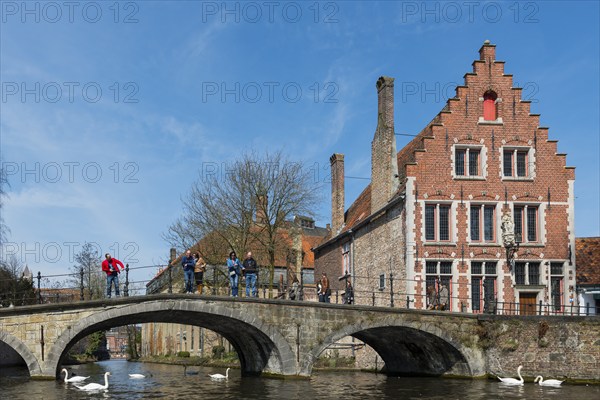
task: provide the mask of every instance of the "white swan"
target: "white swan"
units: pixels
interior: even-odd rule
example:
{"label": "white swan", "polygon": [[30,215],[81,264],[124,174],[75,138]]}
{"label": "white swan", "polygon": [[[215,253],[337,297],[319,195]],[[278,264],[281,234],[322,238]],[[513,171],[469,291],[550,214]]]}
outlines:
{"label": "white swan", "polygon": [[105,380],[105,384],[103,385],[96,383],[90,383],[84,386],[78,386],[78,388],[84,391],[89,391],[104,390],[108,389],[109,386],[108,381],[108,376],[111,375],[109,371],[104,374]]}
{"label": "white swan", "polygon": [[144,379],[145,377],[145,375],[141,374],[128,374],[131,380],[132,379]]}
{"label": "white swan", "polygon": [[208,374],[208,376],[212,379],[217,380],[221,380],[225,379],[226,380],[228,379],[228,375],[230,368],[227,368],[226,371],[226,375],[218,374]]}
{"label": "white swan", "polygon": [[561,385],[564,381],[557,380],[553,379],[543,380],[543,377],[538,375],[535,379],[534,382],[535,383],[539,381],[539,385],[542,386],[552,386],[557,387]]}
{"label": "white swan", "polygon": [[68,378],[68,373],[67,369],[62,368],[61,373],[63,372],[65,373],[65,377],[64,382],[66,383],[70,383],[81,382],[89,378],[89,376],[85,377],[81,376],[73,376],[70,378]]}
{"label": "white swan", "polygon": [[509,385],[522,385],[524,384],[524,380],[521,375],[521,373],[522,365],[520,365],[517,370],[517,373],[519,377],[519,379],[511,378],[504,378],[498,377],[499,380],[503,383]]}

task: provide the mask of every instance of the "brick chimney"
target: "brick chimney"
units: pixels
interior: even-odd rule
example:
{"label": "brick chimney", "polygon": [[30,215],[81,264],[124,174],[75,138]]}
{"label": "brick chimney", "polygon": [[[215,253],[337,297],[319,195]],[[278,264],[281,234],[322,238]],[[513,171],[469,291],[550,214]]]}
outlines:
{"label": "brick chimney", "polygon": [[330,157],[331,173],[331,188],[332,210],[332,232],[334,236],[339,232],[344,223],[345,202],[344,171],[344,155],[335,153]]}
{"label": "brick chimney", "polygon": [[268,196],[266,195],[259,195],[257,200],[256,211],[256,223],[259,224],[264,224],[267,222],[268,200]]}
{"label": "brick chimney", "polygon": [[378,95],[378,117],[377,128],[372,143],[371,199],[371,213],[373,213],[387,204],[397,189],[398,185],[398,175],[397,156],[394,123],[394,78],[388,77],[380,77],[377,82],[376,86]]}

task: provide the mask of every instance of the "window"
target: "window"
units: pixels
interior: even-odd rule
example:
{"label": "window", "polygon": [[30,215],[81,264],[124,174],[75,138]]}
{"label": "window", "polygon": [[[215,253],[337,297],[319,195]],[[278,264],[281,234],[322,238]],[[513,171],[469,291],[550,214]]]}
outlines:
{"label": "window", "polygon": [[379,290],[381,290],[385,289],[385,273],[381,273],[379,276]]}
{"label": "window", "polygon": [[481,148],[457,148],[455,151],[455,176],[460,177],[474,176],[478,177],[482,176],[481,159]]}
{"label": "window", "polygon": [[551,302],[555,313],[563,312],[563,295],[564,291],[563,284],[563,263],[557,262],[552,262],[550,268],[550,272],[551,276],[550,280],[551,286]]}
{"label": "window", "polygon": [[510,178],[528,178],[531,176],[530,171],[529,149],[503,149],[503,176]]}
{"label": "window", "polygon": [[347,242],[342,245],[342,274],[344,275],[351,272],[350,267],[351,267],[350,262],[350,242]]}
{"label": "window", "polygon": [[450,241],[450,205],[446,204],[427,204],[425,207],[425,239],[428,241]]}
{"label": "window", "polygon": [[477,262],[471,262],[471,288],[472,308],[473,312],[492,311],[495,304],[497,293],[496,281],[497,269],[497,261],[479,261]]}
{"label": "window", "polygon": [[435,308],[448,310],[451,309],[452,277],[452,261],[426,261],[426,294],[427,292],[426,306],[430,309]]}
{"label": "window", "polygon": [[494,121],[498,118],[496,106],[497,94],[493,91],[490,90],[485,93],[483,97],[483,119],[486,121]]}
{"label": "window", "polygon": [[538,227],[538,219],[539,206],[535,205],[514,205],[514,229],[515,237],[518,242],[528,243],[529,242],[539,242]]}
{"label": "window", "polygon": [[540,285],[540,262],[515,262],[515,283],[518,285]]}
{"label": "window", "polygon": [[473,205],[470,209],[470,238],[472,242],[493,242],[495,239],[495,205]]}

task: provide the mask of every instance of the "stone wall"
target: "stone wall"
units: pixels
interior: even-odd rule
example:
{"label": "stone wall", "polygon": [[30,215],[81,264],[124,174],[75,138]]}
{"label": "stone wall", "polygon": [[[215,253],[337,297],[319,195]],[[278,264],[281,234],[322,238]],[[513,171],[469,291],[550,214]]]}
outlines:
{"label": "stone wall", "polygon": [[511,318],[500,317],[488,318],[481,316],[480,344],[486,351],[488,373],[503,376],[516,376],[517,365],[523,365],[522,376],[532,378],[541,374],[546,378],[576,380],[592,380],[600,383],[600,318],[545,317]]}
{"label": "stone wall", "polygon": [[[355,300],[356,304],[382,306],[390,306],[390,273],[393,273],[395,302],[405,297],[406,275],[404,253],[404,235],[402,227],[402,204],[401,202],[381,216],[357,231],[355,235],[353,253]],[[380,290],[380,277],[383,273],[384,277],[384,286]],[[375,304],[373,304],[373,294],[375,298]]]}

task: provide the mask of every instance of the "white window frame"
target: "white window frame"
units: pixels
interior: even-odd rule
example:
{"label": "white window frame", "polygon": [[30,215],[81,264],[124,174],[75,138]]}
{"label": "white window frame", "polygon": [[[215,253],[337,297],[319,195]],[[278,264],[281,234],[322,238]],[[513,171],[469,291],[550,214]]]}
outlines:
{"label": "white window frame", "polygon": [[[452,175],[453,179],[480,180],[486,179],[487,175],[487,148],[482,145],[453,145],[451,154],[452,162]],[[471,150],[478,150],[479,152],[478,175],[470,175],[469,170],[469,154]],[[457,151],[459,150],[466,150],[465,155],[465,175],[456,175]]]}
{"label": "white window frame", "polygon": [[[533,148],[529,146],[502,146],[500,149],[500,160],[501,168],[500,175],[502,180],[510,181],[513,180],[531,180],[535,178],[535,153]],[[520,152],[526,152],[526,174],[523,176],[517,176],[518,166],[518,159],[517,154]],[[511,176],[505,176],[505,152],[512,152],[511,161]]]}

